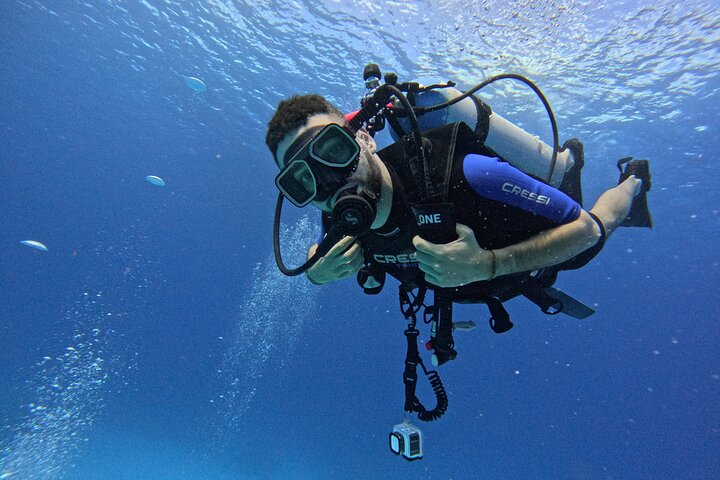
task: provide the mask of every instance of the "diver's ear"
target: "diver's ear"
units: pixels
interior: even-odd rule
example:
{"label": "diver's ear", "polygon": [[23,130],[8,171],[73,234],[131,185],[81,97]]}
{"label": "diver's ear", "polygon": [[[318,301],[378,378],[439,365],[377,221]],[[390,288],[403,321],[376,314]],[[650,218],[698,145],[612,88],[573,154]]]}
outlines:
{"label": "diver's ear", "polygon": [[371,154],[376,154],[377,146],[372,136],[364,129],[357,130],[355,137],[356,141],[362,146],[366,148]]}

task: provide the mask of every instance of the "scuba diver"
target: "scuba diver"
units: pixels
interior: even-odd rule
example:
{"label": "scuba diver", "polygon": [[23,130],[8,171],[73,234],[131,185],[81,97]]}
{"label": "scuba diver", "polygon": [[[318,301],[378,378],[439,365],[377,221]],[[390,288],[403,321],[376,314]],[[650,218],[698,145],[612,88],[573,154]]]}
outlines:
{"label": "scuba diver", "polygon": [[[490,327],[499,334],[514,326],[502,302],[522,294],[548,314],[562,313],[584,319],[594,310],[553,287],[559,271],[581,268],[599,253],[606,240],[619,226],[653,227],[646,196],[652,185],[648,160],[619,160],[620,178],[617,185],[604,192],[590,210],[583,209],[580,176],[584,161],[583,145],[576,139],[567,140],[561,150],[557,144],[557,130],[550,106],[532,82],[517,75],[496,76],[462,93],[450,82],[425,86],[415,82],[398,83],[396,75],[387,74],[382,85],[378,66],[370,63],[365,70],[366,92],[359,111],[346,115],[319,94],[300,95],[281,101],[268,125],[266,143],[280,170],[275,182],[279,192],[275,223],[275,254],[280,270],[289,275],[304,273],[312,284],[322,285],[355,275],[366,294],[379,293],[388,274],[399,281],[401,309],[408,322],[408,353],[404,378],[406,389],[405,411],[418,413],[421,420],[436,420],[447,410],[447,398],[437,373],[427,371],[417,350],[417,314],[424,307],[424,321],[432,326],[427,348],[432,352],[432,365],[441,365],[457,357],[452,332],[474,327],[473,322],[452,322],[452,303],[483,303],[490,309]],[[538,93],[551,119],[555,144],[552,148],[500,116],[474,94],[483,87],[501,78],[521,79]],[[295,269],[285,267],[280,254],[278,227],[284,198],[300,208],[312,203],[322,211],[323,239],[309,248],[307,263]],[[423,367],[439,402],[434,410],[426,410],[414,395],[417,364]],[[427,292],[432,291],[434,303],[429,304]],[[399,432],[394,444],[403,443]],[[405,458],[421,458],[411,452]]]}

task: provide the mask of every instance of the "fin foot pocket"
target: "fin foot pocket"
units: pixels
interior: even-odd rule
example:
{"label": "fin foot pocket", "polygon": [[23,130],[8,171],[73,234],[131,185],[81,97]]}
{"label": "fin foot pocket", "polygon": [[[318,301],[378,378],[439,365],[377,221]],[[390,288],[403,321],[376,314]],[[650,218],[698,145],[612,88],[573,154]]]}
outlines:
{"label": "fin foot pocket", "polygon": [[566,141],[563,145],[561,151],[570,150],[574,161],[574,165],[565,174],[562,182],[558,189],[567,195],[582,206],[583,202],[582,196],[581,171],[584,165],[584,148],[582,143],[577,138],[573,138]]}
{"label": "fin foot pocket", "polygon": [[648,160],[632,160],[632,156],[618,160],[617,164],[620,174],[618,184],[624,182],[629,176],[633,175],[642,181],[641,190],[639,194],[635,197],[629,213],[625,220],[621,224],[621,226],[634,227],[641,227],[652,228],[653,222],[647,203],[647,193],[651,188],[652,183]]}

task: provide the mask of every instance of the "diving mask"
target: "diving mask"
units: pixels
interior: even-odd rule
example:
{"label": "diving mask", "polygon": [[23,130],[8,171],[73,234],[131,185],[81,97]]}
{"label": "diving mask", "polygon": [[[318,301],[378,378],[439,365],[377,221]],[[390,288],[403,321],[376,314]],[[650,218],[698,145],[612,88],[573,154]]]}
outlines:
{"label": "diving mask", "polygon": [[329,124],[308,129],[293,142],[288,149],[285,157],[289,158],[274,181],[282,194],[298,207],[303,207],[315,200],[324,201],[331,197],[344,185],[357,168],[360,151],[360,147],[351,133],[338,124]]}

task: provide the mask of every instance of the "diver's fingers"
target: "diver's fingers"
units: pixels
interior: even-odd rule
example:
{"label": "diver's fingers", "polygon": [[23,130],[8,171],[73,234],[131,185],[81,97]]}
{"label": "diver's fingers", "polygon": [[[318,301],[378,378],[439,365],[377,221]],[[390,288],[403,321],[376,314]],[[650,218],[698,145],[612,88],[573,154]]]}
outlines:
{"label": "diver's fingers", "polygon": [[415,256],[416,258],[420,264],[430,264],[436,261],[435,255],[417,250],[416,249]]}
{"label": "diver's fingers", "polygon": [[338,256],[344,252],[356,239],[356,237],[350,236],[345,236],[330,249],[326,255],[328,257]]}
{"label": "diver's fingers", "polygon": [[364,259],[363,255],[359,255],[353,259],[353,261],[348,264],[352,272],[357,272],[364,264]]}
{"label": "diver's fingers", "polygon": [[364,257],[362,253],[362,249],[355,243],[347,252],[343,253],[341,257],[337,257],[339,262],[336,266],[337,271],[342,273],[344,276],[351,273],[355,272],[361,268],[364,262]]}
{"label": "diver's fingers", "polygon": [[431,275],[436,277],[442,273],[442,270],[439,265],[435,262],[426,263],[422,262],[418,262],[418,268],[427,275]]}
{"label": "diver's fingers", "polygon": [[442,286],[440,281],[437,277],[432,274],[426,271],[424,277],[427,282],[437,286]]}
{"label": "diver's fingers", "polygon": [[355,273],[362,267],[364,263],[362,257],[357,257],[351,261],[340,266],[337,270],[339,277],[343,278]]}
{"label": "diver's fingers", "polygon": [[362,257],[362,252],[361,248],[359,244],[355,243],[346,251],[342,253],[341,257],[347,261],[355,260],[354,259],[359,256]]}

